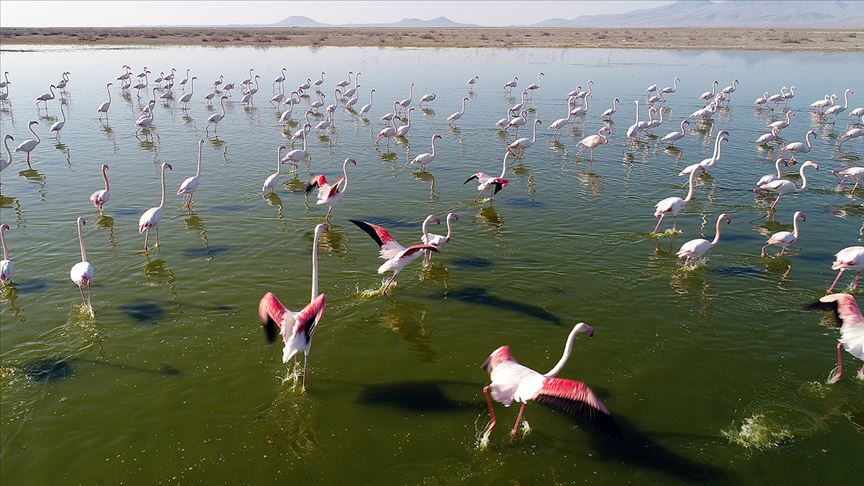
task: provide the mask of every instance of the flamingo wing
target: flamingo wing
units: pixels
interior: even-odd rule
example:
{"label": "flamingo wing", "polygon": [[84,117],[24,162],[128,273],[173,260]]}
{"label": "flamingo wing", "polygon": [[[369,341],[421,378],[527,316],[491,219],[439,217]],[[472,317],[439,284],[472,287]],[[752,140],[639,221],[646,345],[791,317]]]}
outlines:
{"label": "flamingo wing", "polygon": [[406,249],[396,241],[384,228],[367,222],[351,219],[350,221],[368,234],[379,246],[381,250],[381,258],[388,261]]}
{"label": "flamingo wing", "polygon": [[837,319],[843,326],[864,327],[864,319],[854,299],[850,294],[842,293],[837,293],[824,296],[817,301],[805,306],[809,309],[829,311],[833,311]]}
{"label": "flamingo wing", "polygon": [[283,327],[283,322],[286,316],[292,314],[278,299],[272,292],[267,292],[262,298],[259,303],[259,319],[263,325],[268,342],[273,343]]}
{"label": "flamingo wing", "polygon": [[318,324],[322,316],[326,306],[326,298],[325,294],[319,294],[316,298],[294,316],[295,322],[294,332],[297,334],[303,333],[308,341]]}
{"label": "flamingo wing", "polygon": [[[328,188],[325,194],[324,201],[330,200],[337,195],[339,191],[338,189],[340,184],[344,181],[344,177],[340,177],[340,178],[336,180],[334,184]],[[321,199],[319,195],[319,200]]]}
{"label": "flamingo wing", "polygon": [[501,191],[505,187],[509,184],[509,181],[506,179],[498,177],[500,178],[494,178],[488,183],[495,186],[492,193],[494,195]]}
{"label": "flamingo wing", "polygon": [[326,175],[322,174],[317,176],[313,177],[309,184],[305,188],[305,192],[308,193],[315,187],[322,187],[327,184]]}
{"label": "flamingo wing", "polygon": [[436,246],[429,244],[417,244],[407,247],[399,256],[400,259],[411,257],[421,251],[426,250],[437,252],[439,250]]}
{"label": "flamingo wing", "polygon": [[612,436],[621,437],[621,432],[608,410],[602,402],[587,385],[580,381],[557,378],[546,378],[540,391],[534,399],[537,402],[579,418],[586,423]]}

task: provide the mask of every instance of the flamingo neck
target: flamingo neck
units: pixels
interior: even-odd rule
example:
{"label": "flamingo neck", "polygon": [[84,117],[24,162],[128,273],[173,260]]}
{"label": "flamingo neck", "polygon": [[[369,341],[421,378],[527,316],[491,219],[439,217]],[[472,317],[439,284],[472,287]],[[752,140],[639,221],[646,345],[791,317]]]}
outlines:
{"label": "flamingo neck", "polygon": [[[82,224],[78,223],[78,233],[81,258],[82,263],[87,261],[87,257],[82,228]],[[5,252],[5,241],[4,243],[4,254]]]}
{"label": "flamingo neck", "polygon": [[198,153],[196,169],[196,178],[200,176],[201,163],[202,157],[202,151],[203,143],[199,142],[199,146]]}
{"label": "flamingo neck", "polygon": [[281,168],[281,154],[283,150],[283,148],[288,149],[283,146],[280,145],[277,149],[277,169],[276,173],[278,174],[280,172]]}
{"label": "flamingo neck", "polygon": [[783,176],[782,175],[780,167],[780,164],[782,160],[782,158],[778,158],[775,163],[775,166],[777,174],[777,178],[779,179]]}
{"label": "flamingo neck", "polygon": [[432,141],[432,152],[431,152],[433,159],[435,156],[435,144],[436,138],[433,134]]}
{"label": "flamingo neck", "polygon": [[685,202],[689,202],[693,195],[695,188],[695,179],[697,175],[698,168],[697,168],[690,172],[689,179],[689,187],[688,192],[684,200]]}
{"label": "flamingo neck", "polygon": [[369,104],[372,104],[373,98],[373,92],[370,91],[369,98]]}
{"label": "flamingo neck", "polygon": [[106,84],[106,90],[109,97],[109,104],[110,104],[112,99],[111,98],[111,93],[110,89]]}
{"label": "flamingo neck", "polygon": [[451,235],[452,229],[451,231],[452,219],[448,214],[447,221],[447,233],[445,239],[449,241],[451,237]]}
{"label": "flamingo neck", "polygon": [[161,208],[164,206],[165,198],[165,171],[166,167],[163,165],[161,173],[161,196],[160,203],[159,207]]}
{"label": "flamingo neck", "polygon": [[805,172],[806,165],[802,165],[802,166],[799,171],[799,173],[802,179],[802,185],[799,190],[799,191],[803,191],[806,189],[807,185],[807,181],[806,177]]}
{"label": "flamingo neck", "polygon": [[305,152],[307,149],[307,132],[304,126],[303,139],[303,151]]}
{"label": "flamingo neck", "polygon": [[617,99],[613,99],[613,111],[617,111],[618,101]]}
{"label": "flamingo neck", "polygon": [[321,232],[317,226],[316,228],[313,241],[312,256],[312,276],[311,297],[310,302],[316,298],[318,294],[318,261],[317,250],[319,237]]}
{"label": "flamingo neck", "polygon": [[107,174],[107,166],[106,166],[102,168],[102,173],[105,185],[105,190],[107,193],[110,189],[109,182]]}
{"label": "flamingo neck", "polygon": [[719,160],[720,159],[721,147],[720,141],[719,138],[717,144],[716,148],[715,155],[713,158],[713,159],[715,162]]}
{"label": "flamingo neck", "polygon": [[844,110],[848,108],[848,96],[849,92],[848,90],[844,92]]}
{"label": "flamingo neck", "polygon": [[535,122],[533,127],[532,138],[532,144],[535,143],[536,143],[536,134],[538,122]]}
{"label": "flamingo neck", "polygon": [[564,350],[561,357],[556,365],[542,376],[549,378],[555,377],[563,368],[566,364],[572,352],[572,345],[578,332],[576,327],[569,334],[565,344]]}
{"label": "flamingo neck", "polygon": [[715,141],[715,145],[713,154],[712,159],[717,159],[719,155],[720,141],[723,135],[719,134],[718,134],[716,139]]}
{"label": "flamingo neck", "polygon": [[787,111],[786,116],[786,123],[788,126],[791,122],[791,112]]}
{"label": "flamingo neck", "polygon": [[[190,94],[194,94],[194,79],[191,80],[190,90]],[[188,76],[187,77],[188,79]]]}
{"label": "flamingo neck", "polygon": [[505,153],[505,155],[502,166],[502,171],[500,176],[498,177],[503,179],[505,177],[507,166],[507,159],[510,153],[509,150]]}
{"label": "flamingo neck", "polygon": [[4,138],[4,146],[6,150],[7,154],[7,158],[11,164],[12,159],[12,155],[11,150],[10,150],[8,145],[8,141],[10,138],[10,136],[8,136]]}
{"label": "flamingo neck", "polygon": [[430,216],[429,216],[425,219],[422,225],[422,229],[423,241],[428,243],[429,240],[427,227],[428,223],[432,218],[431,214]]}
{"label": "flamingo neck", "polygon": [[225,108],[224,104],[225,102],[224,98],[220,100],[221,112],[222,117],[224,118],[225,114]]}
{"label": "flamingo neck", "polygon": [[713,246],[717,244],[720,238],[722,217],[718,217],[717,221],[715,225],[715,235],[714,239],[710,242],[711,246]]}
{"label": "flamingo neck", "polygon": [[32,134],[36,137],[37,143],[42,141],[41,140],[40,137],[35,132],[32,127],[33,126],[32,124],[28,127]]}
{"label": "flamingo neck", "polygon": [[[811,132],[808,132],[807,137],[806,135],[805,140],[808,150],[812,149],[812,148],[810,140],[811,134],[815,137],[815,133]],[[802,171],[803,171],[803,166],[801,167]]]}
{"label": "flamingo neck", "polygon": [[685,120],[681,120],[683,121],[680,124],[680,130],[682,134],[685,133],[685,129],[684,128],[685,124]]}
{"label": "flamingo neck", "polygon": [[343,183],[341,191],[342,192],[344,193],[347,189],[348,185],[348,177],[347,170],[348,160],[346,160],[343,164]]}
{"label": "flamingo neck", "polygon": [[467,100],[464,97],[462,103],[462,108],[461,112],[464,114],[465,109]]}
{"label": "flamingo neck", "polygon": [[793,219],[793,236],[797,241],[798,235],[798,218],[796,213]]}

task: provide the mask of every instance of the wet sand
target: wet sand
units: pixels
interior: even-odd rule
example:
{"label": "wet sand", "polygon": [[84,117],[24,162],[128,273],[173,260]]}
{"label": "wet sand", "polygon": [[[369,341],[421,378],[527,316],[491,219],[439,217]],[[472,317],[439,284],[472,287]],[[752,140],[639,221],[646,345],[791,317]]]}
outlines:
{"label": "wet sand", "polygon": [[688,28],[666,29],[617,29],[595,28],[587,29],[465,28],[400,29],[396,28],[224,28],[149,27],[145,28],[3,28],[0,32],[0,48],[11,49],[23,44],[68,45],[196,45],[219,46],[251,45],[264,46],[312,46],[448,47],[467,48],[570,48],[717,49],[815,51],[841,51],[864,50],[864,29],[730,29],[726,28],[708,29]]}

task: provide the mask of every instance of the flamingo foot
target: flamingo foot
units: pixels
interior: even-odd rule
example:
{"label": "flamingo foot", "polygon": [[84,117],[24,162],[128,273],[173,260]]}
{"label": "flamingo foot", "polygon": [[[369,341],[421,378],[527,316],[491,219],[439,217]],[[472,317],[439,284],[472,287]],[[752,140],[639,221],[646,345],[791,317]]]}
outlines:
{"label": "flamingo foot", "polygon": [[827,384],[835,384],[841,379],[842,375],[842,366],[837,366],[830,372],[827,380]]}

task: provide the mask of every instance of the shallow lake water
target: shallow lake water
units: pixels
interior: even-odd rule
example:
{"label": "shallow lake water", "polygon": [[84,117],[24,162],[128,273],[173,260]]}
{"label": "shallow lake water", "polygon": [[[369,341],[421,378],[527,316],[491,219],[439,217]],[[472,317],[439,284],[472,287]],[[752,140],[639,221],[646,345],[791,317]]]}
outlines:
{"label": "shallow lake water", "polygon": [[[852,87],[850,107],[862,106],[864,65],[860,53],[827,53],[327,48],[39,48],[2,51],[2,70],[11,72],[10,100],[0,107],[1,133],[28,139],[27,122],[38,119],[41,139],[29,171],[19,153],[1,178],[0,214],[16,269],[15,286],[2,290],[0,358],[0,480],[5,484],[302,483],[518,483],[669,484],[701,480],[716,484],[828,482],[845,485],[864,472],[864,383],[853,378],[860,362],[844,354],[846,376],[837,385],[824,384],[835,363],[836,332],[828,316],[802,308],[823,294],[835,274],[829,269],[835,251],[862,243],[862,198],[839,192],[830,171],[860,164],[864,143],[835,148],[851,118],[842,113],[836,126],[820,124],[806,109],[814,99]],[[514,440],[508,435],[518,409],[497,404],[498,426],[487,448],[477,447],[488,417],[482,391],[489,378],[480,366],[492,350],[507,343],[518,361],[544,372],[558,360],[567,334],[579,320],[595,327],[593,340],[581,335],[561,377],[583,380],[606,402],[628,439],[612,441],[566,416],[533,403],[525,409],[530,431]],[[350,185],[319,245],[320,287],[329,300],[312,348],[306,395],[283,380],[294,368],[281,363],[281,345],[267,345],[257,318],[258,300],[269,290],[294,310],[308,303],[312,230],[327,211],[301,189],[314,172],[336,177],[346,156],[358,160],[349,170]],[[286,165],[276,195],[263,197],[260,185],[274,170],[275,147],[289,138],[270,103],[271,81],[286,66],[289,87],[325,71],[326,104],[348,71],[361,71],[359,107],[376,91],[368,122],[339,105],[327,137],[309,136],[309,158],[294,173]],[[783,137],[799,141],[812,128],[819,134],[809,158],[821,166],[808,174],[808,192],[783,198],[771,218],[766,200],[749,191],[761,175],[771,173],[777,152],[752,143],[780,113],[753,110],[753,98],[786,85],[798,88],[788,107],[797,113]],[[628,145],[623,137],[648,84],[670,85],[674,74],[682,77],[657,136],[676,130],[681,118],[701,107],[698,97],[716,78],[723,87],[737,78],[742,83],[711,125],[691,128],[674,152],[650,136]],[[508,169],[509,186],[490,203],[473,203],[476,184],[462,184],[476,170],[498,174],[507,140],[494,125],[511,103],[501,85],[518,75],[520,92],[542,70],[546,77],[527,105],[544,123],[535,146]],[[392,294],[369,296],[380,284],[376,245],[349,218],[379,223],[403,243],[417,243],[425,215],[458,212],[453,241],[423,269],[420,260],[401,273]],[[121,96],[116,80],[107,124],[95,112],[123,64],[159,71],[190,68],[199,79],[187,114],[176,101],[155,104],[156,136],[136,136],[134,122],[150,94]],[[182,180],[194,174],[197,145],[207,117],[219,109],[201,99],[219,75],[238,84],[251,67],[263,77],[253,107],[242,106],[235,90],[225,118],[204,142],[202,180],[190,214],[174,193]],[[720,129],[731,132],[721,158],[678,221],[682,235],[651,239],[656,201],[684,193],[680,168],[709,157]],[[438,99],[412,114],[409,141],[374,147],[381,116],[414,84],[414,107],[422,94],[435,90]],[[67,271],[79,260],[75,220],[83,215],[89,260],[94,266],[94,319],[85,312]],[[704,267],[683,271],[674,253],[687,239],[713,235],[715,218],[724,211],[733,217]],[[172,163],[159,249],[144,253],[137,217],[159,201],[159,166]],[[565,94],[593,79],[589,116],[565,128],[557,143],[544,127],[565,113]],[[796,209],[807,214],[796,251],[784,257],[758,257],[768,234],[789,228]],[[57,99],[38,113],[32,101],[69,70],[67,122],[58,143],[46,130],[61,114]],[[576,160],[577,141],[601,127],[600,115],[616,96],[622,101],[608,145]],[[87,198],[102,186],[100,164],[108,163],[113,197],[100,217]],[[437,133],[443,136],[428,175],[407,164]],[[480,75],[463,118],[451,130],[445,118],[458,109],[472,75]]]}

